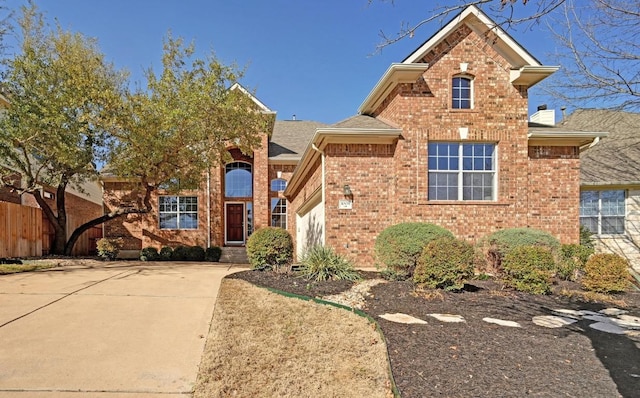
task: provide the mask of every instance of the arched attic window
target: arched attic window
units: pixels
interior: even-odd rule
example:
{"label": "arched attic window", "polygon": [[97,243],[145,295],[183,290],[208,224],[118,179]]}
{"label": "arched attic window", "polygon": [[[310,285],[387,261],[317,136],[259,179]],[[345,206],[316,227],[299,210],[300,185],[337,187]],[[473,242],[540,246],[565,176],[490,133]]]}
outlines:
{"label": "arched attic window", "polygon": [[469,75],[455,75],[452,79],[452,109],[473,109],[473,77]]}
{"label": "arched attic window", "polygon": [[278,178],[271,180],[271,191],[276,192],[281,192],[285,190],[287,185],[287,181],[283,179],[279,178]]}

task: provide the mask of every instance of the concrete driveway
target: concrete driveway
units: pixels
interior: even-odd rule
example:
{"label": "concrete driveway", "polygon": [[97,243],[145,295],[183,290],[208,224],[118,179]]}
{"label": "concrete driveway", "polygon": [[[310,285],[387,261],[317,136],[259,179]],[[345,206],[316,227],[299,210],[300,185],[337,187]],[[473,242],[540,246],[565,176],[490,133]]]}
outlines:
{"label": "concrete driveway", "polygon": [[0,397],[179,397],[189,396],[195,381],[221,279],[226,275],[244,268],[214,263],[160,263],[116,262],[95,267],[66,267],[37,272],[0,276]]}

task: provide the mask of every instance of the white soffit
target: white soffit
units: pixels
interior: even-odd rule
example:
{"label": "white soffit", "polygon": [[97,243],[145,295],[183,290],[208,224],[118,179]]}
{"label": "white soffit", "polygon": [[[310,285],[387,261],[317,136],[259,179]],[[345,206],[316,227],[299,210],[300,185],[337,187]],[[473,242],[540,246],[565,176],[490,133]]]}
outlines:
{"label": "white soffit", "polygon": [[364,115],[372,113],[398,84],[405,83],[415,83],[421,75],[428,69],[428,64],[423,63],[413,64],[393,63],[387,70],[360,106],[357,112]]}
{"label": "white soffit", "polygon": [[423,58],[428,52],[461,25],[465,23],[474,31],[480,35],[486,34],[489,29],[497,36],[497,41],[493,47],[510,62],[514,68],[519,68],[526,65],[540,66],[541,64],[509,35],[483,12],[475,6],[471,5],[463,10],[459,15],[454,18],[444,27],[404,60],[403,63],[408,64],[417,62]]}

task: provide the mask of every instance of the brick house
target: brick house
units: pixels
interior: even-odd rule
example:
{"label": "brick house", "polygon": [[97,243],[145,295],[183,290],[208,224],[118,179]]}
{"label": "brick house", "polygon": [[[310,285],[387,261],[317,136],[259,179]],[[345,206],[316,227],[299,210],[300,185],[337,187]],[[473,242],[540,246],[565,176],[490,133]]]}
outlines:
{"label": "brick house", "polygon": [[[358,264],[371,264],[374,241],[384,227],[406,221],[433,222],[451,230],[456,236],[473,241],[499,229],[525,226],[547,230],[565,242],[578,242],[580,148],[602,134],[577,131],[528,122],[527,89],[559,69],[541,64],[475,6],[469,6],[400,63],[392,64],[367,96],[355,116],[330,126],[304,121],[275,121],[273,130],[264,134],[262,147],[247,158],[232,148],[233,162],[212,170],[199,189],[173,196],[161,195],[155,198],[153,214],[118,220],[105,225],[105,236],[128,236],[127,249],[134,252],[145,246],[181,243],[224,246],[243,245],[253,229],[267,225],[285,226],[293,236],[298,255],[311,244],[325,244],[354,259]],[[123,181],[105,178],[105,204],[131,194]],[[255,99],[265,113],[271,110]]]}

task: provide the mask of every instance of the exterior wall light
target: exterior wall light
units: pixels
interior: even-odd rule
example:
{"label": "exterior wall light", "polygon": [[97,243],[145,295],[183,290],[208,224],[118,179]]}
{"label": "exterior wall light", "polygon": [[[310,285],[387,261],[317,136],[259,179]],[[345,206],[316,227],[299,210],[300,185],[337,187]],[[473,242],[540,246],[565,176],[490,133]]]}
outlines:
{"label": "exterior wall light", "polygon": [[343,188],[343,193],[345,197],[349,197],[349,198],[353,196],[353,194],[349,185],[344,185]]}

